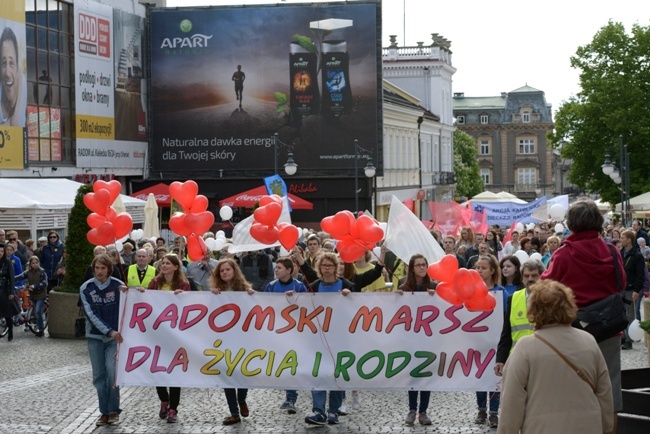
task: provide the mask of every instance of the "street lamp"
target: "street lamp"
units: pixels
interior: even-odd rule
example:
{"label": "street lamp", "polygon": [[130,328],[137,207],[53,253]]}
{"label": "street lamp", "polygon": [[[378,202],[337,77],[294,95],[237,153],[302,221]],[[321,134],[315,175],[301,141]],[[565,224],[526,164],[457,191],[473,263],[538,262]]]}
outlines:
{"label": "street lamp", "polygon": [[[274,174],[277,174],[278,159],[280,155],[278,147],[278,143],[282,146],[287,148],[292,149],[292,146],[285,143],[280,140],[277,132],[274,135]],[[286,174],[290,176],[294,175],[297,171],[298,166],[294,161],[292,152],[288,152],[288,156],[287,161],[283,166]]]}
{"label": "street lamp", "polygon": [[621,134],[619,137],[619,159],[620,171],[611,161],[608,152],[605,156],[605,163],[601,166],[603,174],[607,175],[617,184],[622,184],[622,186],[618,187],[621,193],[621,218],[623,226],[626,228],[631,219],[630,192],[630,179],[629,158],[629,154],[627,151],[627,147],[623,142],[623,138]]}
{"label": "street lamp", "polygon": [[[354,169],[355,179],[355,209],[358,213],[359,209],[359,187],[358,160],[360,156],[360,151],[364,151],[369,152],[360,146],[357,139],[354,140],[355,154],[355,165]],[[371,178],[375,176],[376,169],[372,163],[372,160],[369,156],[367,163],[364,169],[364,174],[367,178]]]}

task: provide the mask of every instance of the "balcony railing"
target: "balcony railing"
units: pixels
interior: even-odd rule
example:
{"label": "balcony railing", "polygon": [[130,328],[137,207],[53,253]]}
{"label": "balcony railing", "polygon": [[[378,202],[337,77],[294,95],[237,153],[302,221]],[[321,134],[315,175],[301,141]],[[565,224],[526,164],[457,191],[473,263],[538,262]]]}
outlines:
{"label": "balcony railing", "polygon": [[514,189],[515,187],[515,192],[535,192],[537,185],[537,184],[532,183],[534,184],[515,184]]}
{"label": "balcony railing", "polygon": [[448,185],[455,184],[455,172],[434,172],[432,175],[432,180],[434,185]]}

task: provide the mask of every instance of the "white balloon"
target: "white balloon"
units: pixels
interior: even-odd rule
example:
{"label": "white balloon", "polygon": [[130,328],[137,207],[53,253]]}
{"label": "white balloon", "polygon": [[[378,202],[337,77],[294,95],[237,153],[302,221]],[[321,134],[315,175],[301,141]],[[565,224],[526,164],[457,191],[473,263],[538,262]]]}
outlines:
{"label": "white balloon", "polygon": [[225,238],[219,238],[215,240],[215,248],[212,250],[220,250],[226,245],[226,241]]}
{"label": "white balloon", "polygon": [[514,253],[514,255],[520,260],[521,264],[522,264],[528,260],[529,259],[529,255],[524,251],[523,250],[519,250]]}
{"label": "white balloon", "polygon": [[530,230],[534,229],[535,225],[534,223],[530,223],[526,225],[526,229],[529,230]]}
{"label": "white balloon", "polygon": [[132,231],[130,235],[132,239],[136,241],[140,240],[140,238],[136,235],[138,235],[138,231],[137,229]]}
{"label": "white balloon", "polygon": [[554,229],[555,233],[563,233],[565,228],[564,227],[561,223],[559,223],[555,225]]}
{"label": "white balloon", "polygon": [[142,239],[144,235],[144,230],[142,229],[138,229],[136,230],[137,234],[138,240]]}
{"label": "white balloon", "polygon": [[309,233],[309,229],[305,228],[301,230],[303,231],[302,232],[303,236],[305,236]]}
{"label": "white balloon", "polygon": [[212,251],[217,250],[218,250],[216,246],[217,246],[217,240],[214,238],[208,237],[210,238],[205,239],[204,241],[206,245],[206,247]]}
{"label": "white balloon", "polygon": [[553,204],[549,210],[550,217],[556,220],[560,220],[564,218],[566,211],[566,209],[560,204]]}
{"label": "white balloon", "polygon": [[520,233],[524,230],[524,225],[521,223],[517,223],[516,226],[516,230],[519,234]]}
{"label": "white balloon", "polygon": [[232,218],[233,214],[232,208],[229,206],[224,206],[220,208],[219,214],[222,220],[229,220]]}
{"label": "white balloon", "polygon": [[219,230],[216,234],[216,238],[220,238],[221,237],[225,238],[225,232],[223,230]]}
{"label": "white balloon", "polygon": [[628,335],[633,342],[638,342],[642,340],[645,332],[640,326],[638,319],[635,319],[628,327]]}
{"label": "white balloon", "polygon": [[542,256],[540,253],[536,252],[532,254],[531,254],[529,258],[531,260],[540,260],[541,262]]}

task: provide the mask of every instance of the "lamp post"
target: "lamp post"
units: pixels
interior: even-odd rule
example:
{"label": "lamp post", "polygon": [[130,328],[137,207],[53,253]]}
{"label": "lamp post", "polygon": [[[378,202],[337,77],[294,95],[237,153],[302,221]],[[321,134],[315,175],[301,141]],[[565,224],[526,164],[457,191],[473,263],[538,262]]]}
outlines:
{"label": "lamp post", "polygon": [[[355,154],[355,164],[354,168],[355,178],[355,211],[358,212],[359,210],[359,187],[358,160],[360,156],[360,151],[364,151],[368,152],[360,146],[357,139],[354,140]],[[367,178],[371,178],[375,176],[376,169],[372,163],[372,159],[369,157],[365,168],[364,169],[364,173]]]}
{"label": "lamp post", "polygon": [[621,220],[624,227],[627,227],[631,219],[630,192],[630,183],[629,154],[627,151],[627,147],[623,142],[623,138],[621,134],[619,137],[619,162],[620,170],[611,162],[609,152],[605,156],[605,161],[602,167],[603,174],[607,175],[617,184],[623,184],[619,188],[621,195]]}
{"label": "lamp post", "polygon": [[[282,146],[287,148],[292,149],[291,145],[289,145],[281,141],[278,136],[278,133],[274,133],[274,174],[277,174],[278,172],[277,168],[278,164],[279,153],[278,144]],[[298,166],[294,161],[292,152],[288,152],[288,156],[287,161],[283,166],[286,174],[290,176],[295,174],[297,170]]]}

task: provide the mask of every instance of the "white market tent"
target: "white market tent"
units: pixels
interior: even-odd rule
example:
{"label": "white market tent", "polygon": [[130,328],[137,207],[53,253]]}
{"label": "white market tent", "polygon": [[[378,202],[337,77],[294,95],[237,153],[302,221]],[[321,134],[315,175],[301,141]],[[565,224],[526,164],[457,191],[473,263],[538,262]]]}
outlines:
{"label": "white market tent", "polygon": [[520,199],[516,196],[510,193],[503,191],[498,193],[494,193],[490,191],[485,191],[471,198],[471,201],[488,202],[511,202],[519,204],[524,204],[528,202]]}
{"label": "white market tent", "polygon": [[523,204],[527,203],[527,202],[508,192],[502,191],[498,193],[495,195],[499,197],[505,201],[513,202],[519,204]]}
{"label": "white market tent", "polygon": [[[79,188],[82,184],[68,179],[58,178],[6,178],[0,180],[0,228],[7,230],[29,230],[31,239],[36,239],[40,231],[57,230],[66,229],[68,221],[68,216],[74,203],[75,197]],[[144,207],[147,202],[124,195],[119,195],[123,202],[134,223],[144,223]]]}

